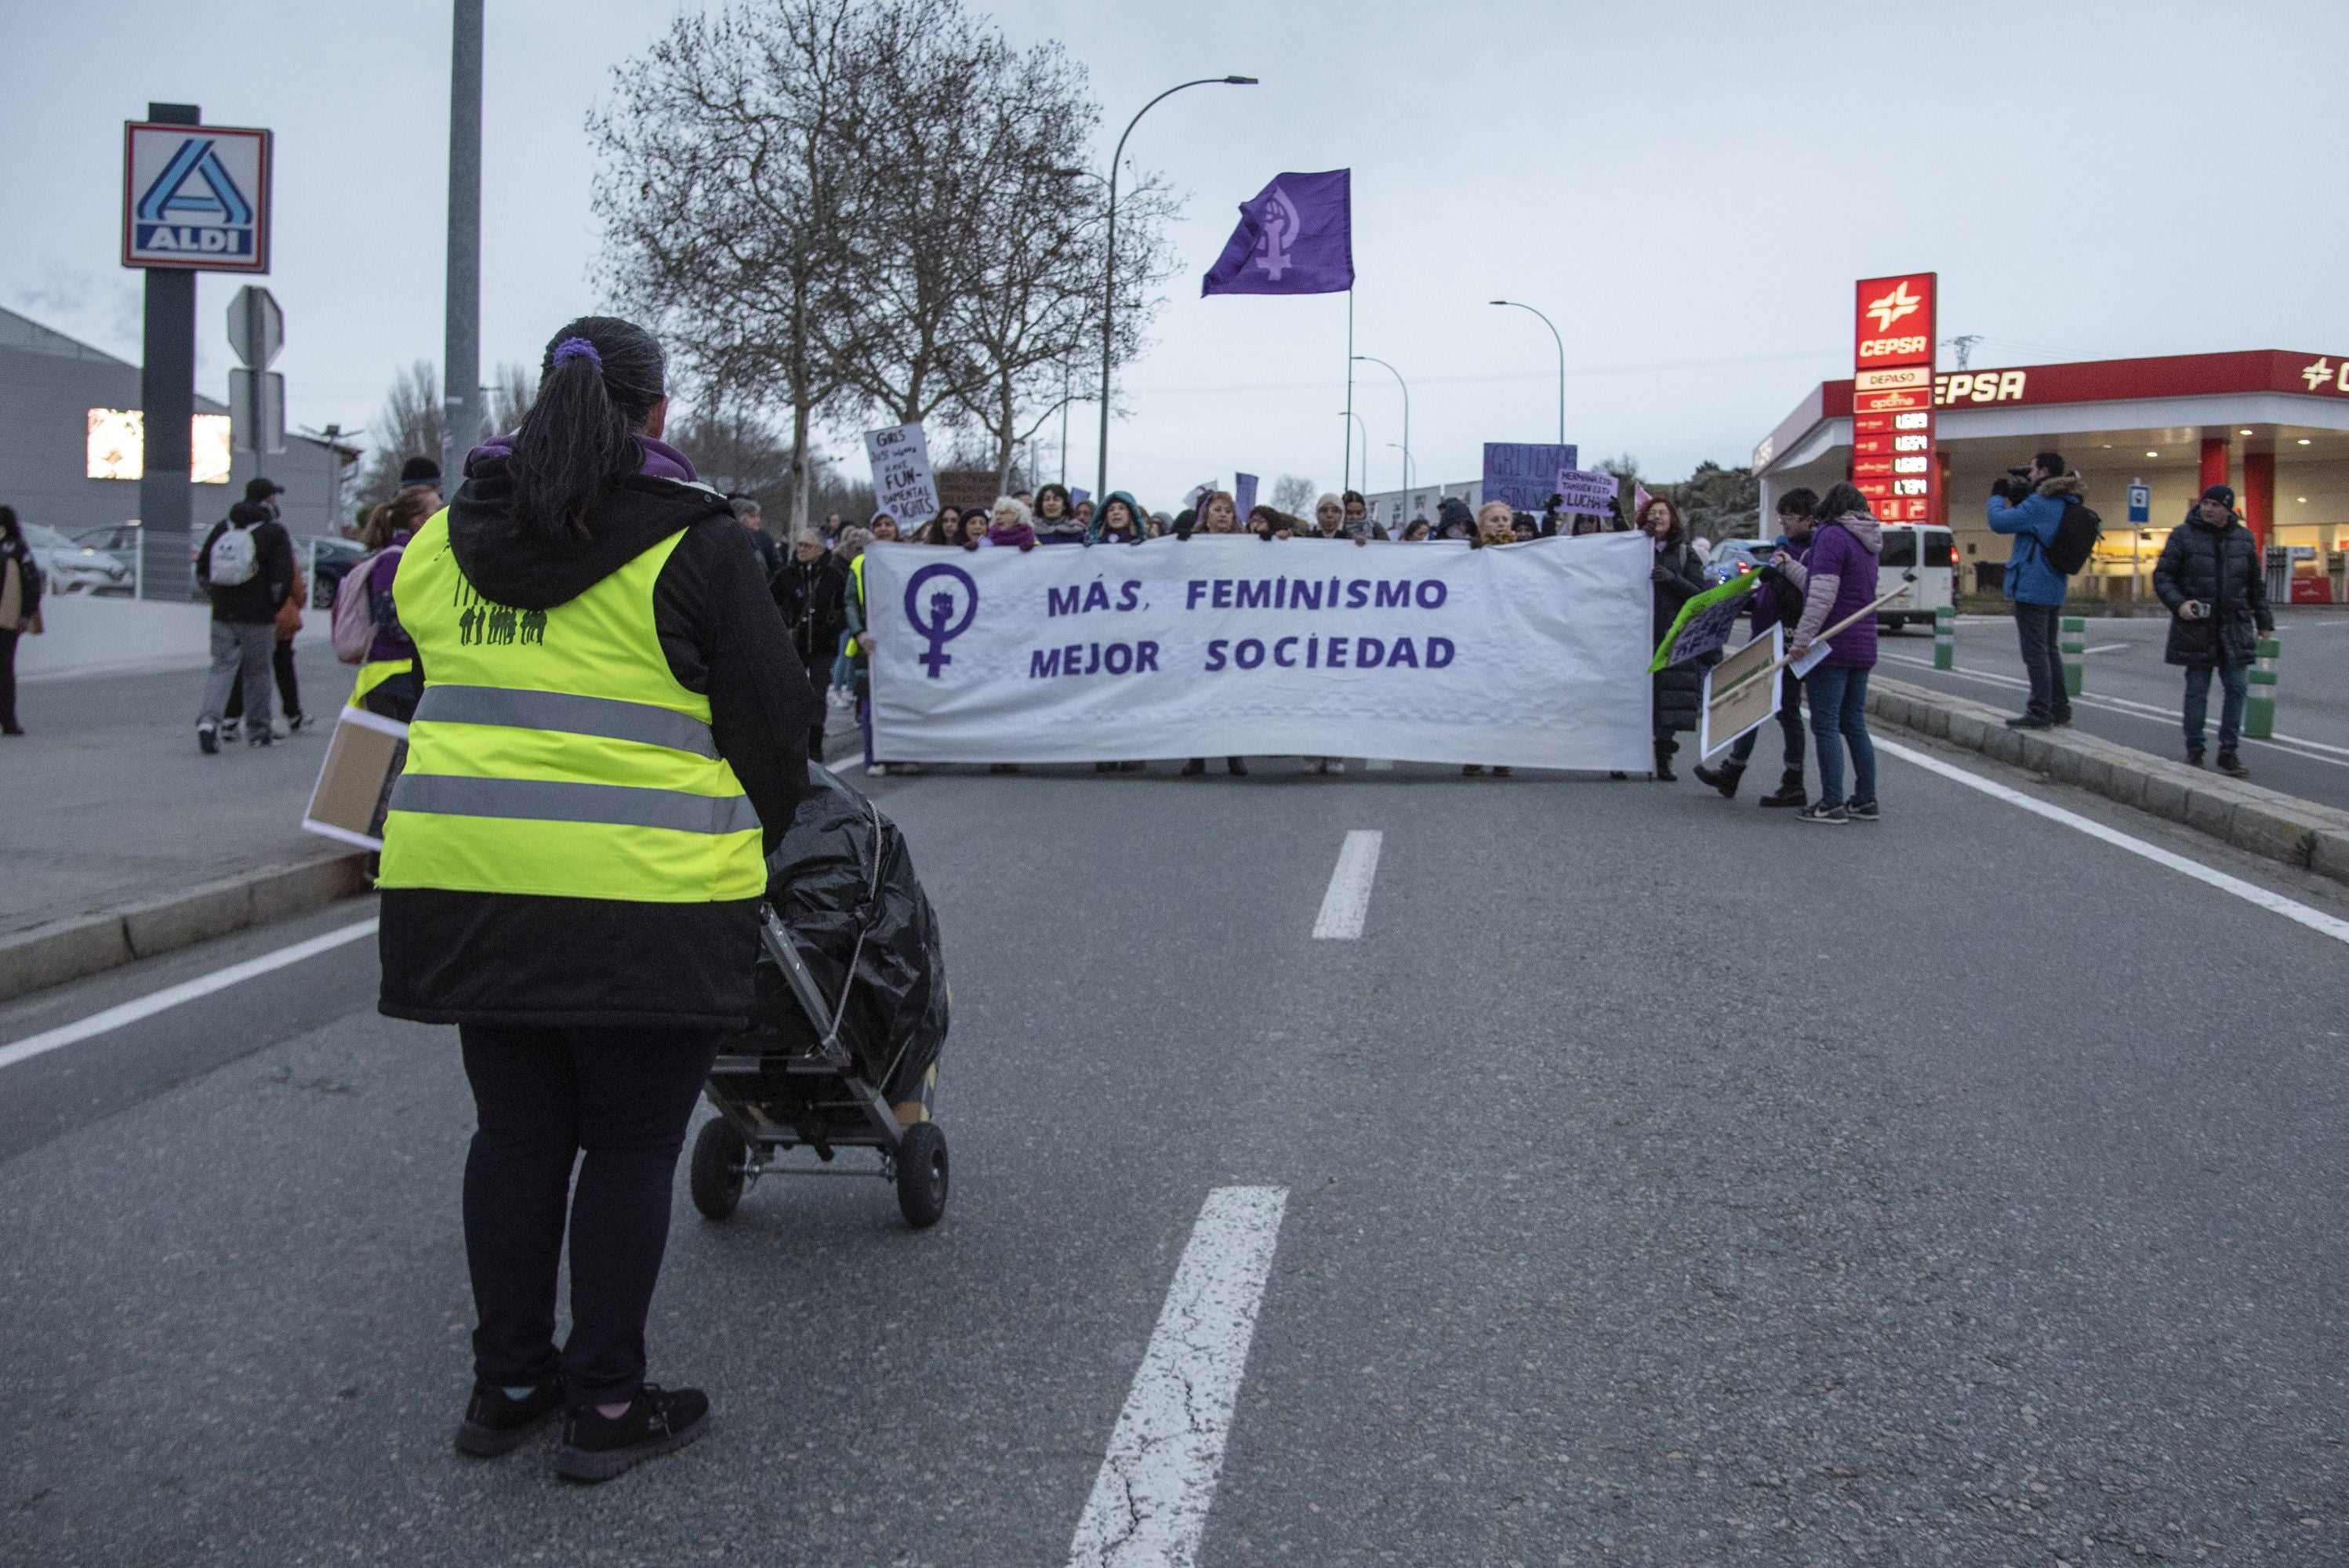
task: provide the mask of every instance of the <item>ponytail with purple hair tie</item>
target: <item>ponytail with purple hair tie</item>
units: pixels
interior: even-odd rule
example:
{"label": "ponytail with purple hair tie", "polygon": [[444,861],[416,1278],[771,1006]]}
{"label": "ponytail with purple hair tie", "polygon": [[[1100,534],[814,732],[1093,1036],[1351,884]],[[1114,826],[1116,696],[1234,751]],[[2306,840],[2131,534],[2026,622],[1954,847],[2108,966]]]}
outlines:
{"label": "ponytail with purple hair tie", "polygon": [[551,366],[559,367],[570,359],[584,357],[589,361],[600,376],[604,369],[603,361],[595,346],[589,339],[579,336],[566,337],[555,346],[551,356]]}

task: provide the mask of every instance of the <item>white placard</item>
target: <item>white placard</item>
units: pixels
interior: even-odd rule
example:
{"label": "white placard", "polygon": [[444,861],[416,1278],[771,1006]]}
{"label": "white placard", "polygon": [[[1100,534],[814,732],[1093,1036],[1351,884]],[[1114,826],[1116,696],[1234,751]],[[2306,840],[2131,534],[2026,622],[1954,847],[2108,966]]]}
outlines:
{"label": "white placard", "polygon": [[1651,544],[1635,533],[1559,538],[1475,550],[1458,544],[1380,542],[1353,548],[1200,534],[1105,550],[963,551],[902,543],[872,545],[866,553],[874,754],[883,761],[1059,762],[1223,755],[1324,755],[1624,771],[1651,766]]}
{"label": "white placard", "polygon": [[905,532],[933,519],[940,509],[923,426],[916,423],[869,432],[864,436],[878,511],[889,512]]}
{"label": "white placard", "polygon": [[1588,471],[1568,469],[1558,471],[1556,490],[1561,499],[1562,510],[1568,512],[1600,515],[1608,515],[1619,495],[1619,480],[1615,475],[1601,470]]}

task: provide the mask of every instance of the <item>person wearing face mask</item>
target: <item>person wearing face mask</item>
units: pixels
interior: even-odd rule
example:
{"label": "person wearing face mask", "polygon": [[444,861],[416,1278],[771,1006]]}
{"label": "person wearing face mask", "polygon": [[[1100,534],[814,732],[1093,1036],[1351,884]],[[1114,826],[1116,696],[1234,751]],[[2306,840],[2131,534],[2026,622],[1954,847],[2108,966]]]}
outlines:
{"label": "person wearing face mask", "polygon": [[1358,539],[1375,539],[1384,541],[1391,537],[1386,529],[1371,519],[1366,500],[1361,492],[1350,489],[1344,491],[1341,498],[1343,526],[1346,531]]}
{"label": "person wearing face mask", "polygon": [[2222,484],[2209,486],[2181,525],[2170,531],[2152,576],[2155,592],[2171,612],[2164,662],[2185,667],[2185,697],[2182,714],[2187,762],[2202,767],[2209,687],[2215,671],[2222,689],[2217,767],[2236,778],[2249,775],[2238,754],[2250,675],[2260,636],[2274,630],[2257,539],[2235,514],[2232,488]]}

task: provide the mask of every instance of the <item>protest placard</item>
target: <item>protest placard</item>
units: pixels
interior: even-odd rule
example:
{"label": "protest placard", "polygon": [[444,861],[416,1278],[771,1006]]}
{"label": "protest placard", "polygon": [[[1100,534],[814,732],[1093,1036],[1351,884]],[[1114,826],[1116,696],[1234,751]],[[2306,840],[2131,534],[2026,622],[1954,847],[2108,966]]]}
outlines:
{"label": "protest placard", "polygon": [[1544,510],[1560,470],[1578,467],[1578,448],[1571,444],[1485,443],[1481,501],[1504,500],[1515,510],[1538,514]]}
{"label": "protest placard", "polygon": [[1699,740],[1700,756],[1709,757],[1773,717],[1780,703],[1784,627],[1774,623],[1766,636],[1754,638],[1704,672]]}
{"label": "protest placard", "polygon": [[1554,479],[1556,492],[1561,497],[1563,511],[1592,515],[1608,515],[1619,495],[1619,482],[1614,475],[1602,470],[1580,470],[1569,468],[1560,469]]}
{"label": "protest placard", "polygon": [[1237,515],[1243,525],[1257,503],[1259,482],[1258,476],[1236,471],[1234,481],[1234,496]]}
{"label": "protest placard", "polygon": [[864,437],[877,507],[911,527],[934,518],[940,506],[923,427],[918,422],[866,433]]}
{"label": "protest placard", "polygon": [[1650,670],[1651,674],[1719,651],[1726,643],[1737,619],[1748,611],[1744,599],[1759,583],[1759,577],[1746,574],[1692,596],[1685,602],[1656,650]]}

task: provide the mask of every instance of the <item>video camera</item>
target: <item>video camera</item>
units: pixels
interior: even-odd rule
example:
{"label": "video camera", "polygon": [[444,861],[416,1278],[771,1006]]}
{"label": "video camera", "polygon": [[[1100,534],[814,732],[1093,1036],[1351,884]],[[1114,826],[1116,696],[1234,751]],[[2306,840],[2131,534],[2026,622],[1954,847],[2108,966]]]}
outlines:
{"label": "video camera", "polygon": [[2035,488],[2032,468],[2008,468],[2004,476],[1994,481],[1992,487],[1992,494],[2012,506],[2033,494]]}

